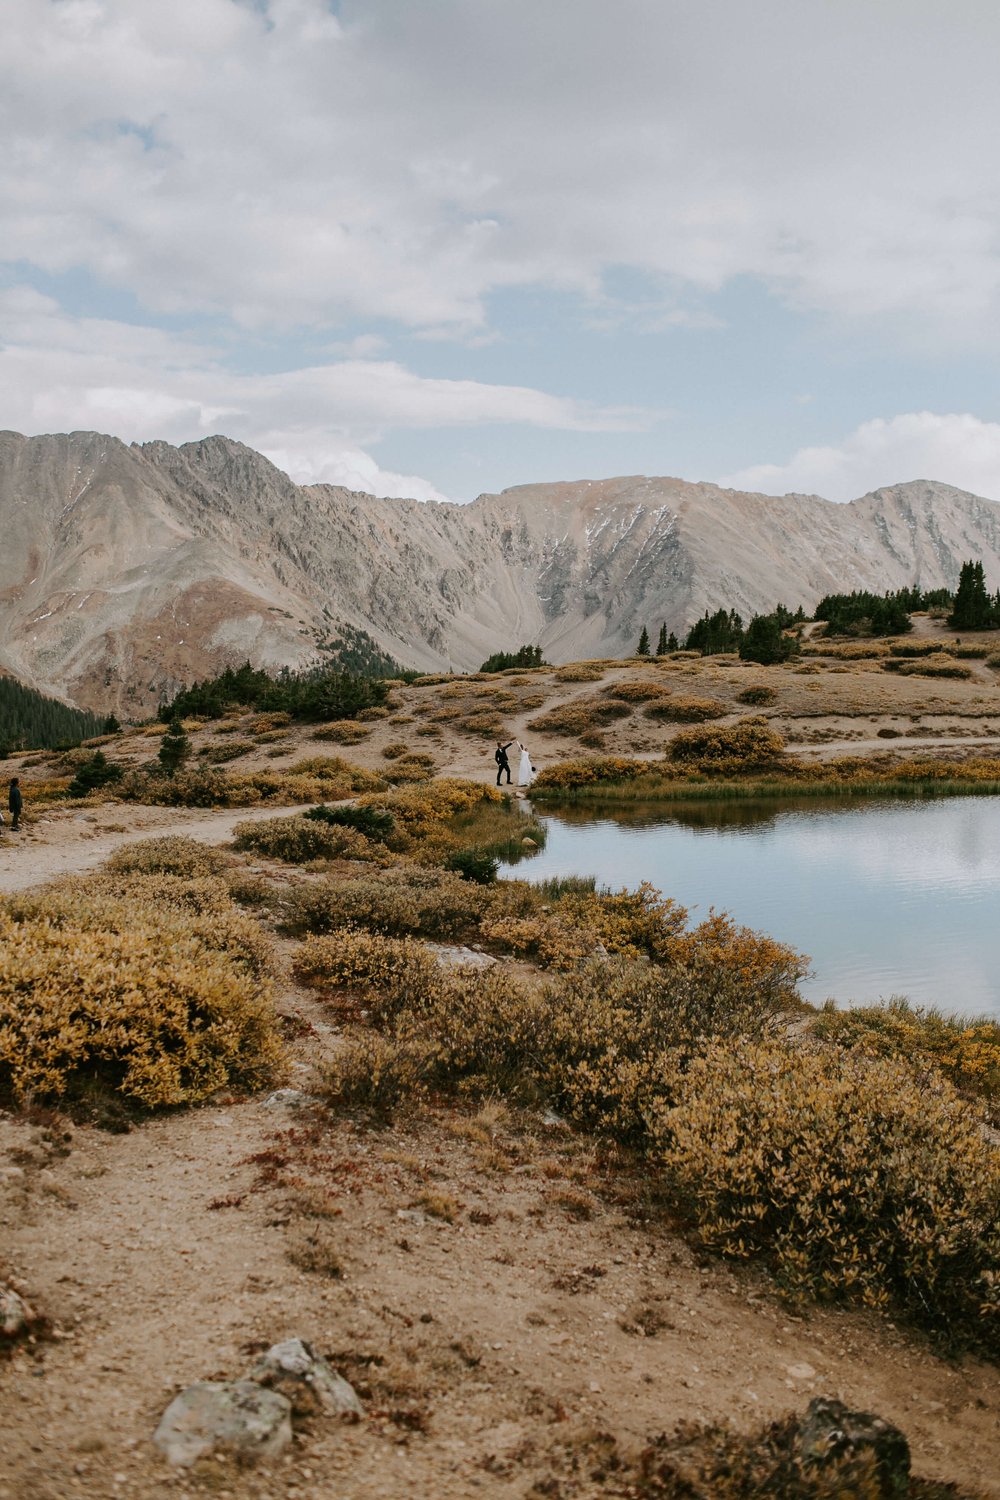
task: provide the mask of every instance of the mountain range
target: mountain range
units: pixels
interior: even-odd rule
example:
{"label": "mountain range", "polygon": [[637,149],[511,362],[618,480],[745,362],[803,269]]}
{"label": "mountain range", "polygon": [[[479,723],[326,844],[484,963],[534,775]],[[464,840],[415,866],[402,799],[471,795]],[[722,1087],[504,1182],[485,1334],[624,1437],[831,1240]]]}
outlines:
{"label": "mountain range", "polygon": [[185,684],[236,663],[298,667],[321,661],[346,633],[364,631],[389,657],[421,670],[474,669],[492,652],[538,643],[549,661],[630,654],[643,625],[682,632],[708,609],[733,608],[746,618],[781,603],[808,611],[826,592],[955,586],[963,560],[981,558],[991,587],[1000,582],[1000,505],[939,482],[917,481],[882,488],[844,505],[807,495],[765,496],[671,478],[628,477],[524,485],[462,505],[376,497],[328,485],[298,485],[253,449],[220,436],[175,447],[163,442],[132,444],[92,432],[30,437],[3,431],[0,437],[0,670],[87,708],[136,715]]}

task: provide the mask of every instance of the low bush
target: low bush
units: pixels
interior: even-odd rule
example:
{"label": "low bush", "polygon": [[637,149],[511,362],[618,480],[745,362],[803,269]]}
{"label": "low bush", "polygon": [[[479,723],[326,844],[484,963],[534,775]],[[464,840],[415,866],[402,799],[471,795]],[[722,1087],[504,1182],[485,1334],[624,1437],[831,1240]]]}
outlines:
{"label": "low bush", "polygon": [[583,786],[594,786],[604,783],[613,784],[634,779],[642,774],[646,768],[644,762],[613,757],[591,757],[579,760],[567,760],[541,770],[532,785],[532,793],[571,789]]}
{"label": "low bush", "polygon": [[258,1086],[273,1078],[282,1054],[268,987],[259,976],[268,947],[256,923],[226,902],[220,882],[200,878],[201,890],[182,897],[183,878],[173,875],[139,875],[120,875],[70,880],[4,902],[0,910],[0,1099],[24,1105],[28,1100],[65,1104],[96,1095],[116,1094],[146,1109],[195,1103],[224,1086]]}
{"label": "low bush", "polygon": [[332,807],[325,804],[321,804],[308,810],[304,815],[307,819],[353,829],[371,840],[384,842],[393,832],[395,824],[391,811],[368,806],[345,805]]}
{"label": "low bush", "polygon": [[241,757],[251,752],[256,748],[253,741],[228,739],[219,744],[202,746],[198,752],[198,756],[209,764],[221,764]]}
{"label": "low bush", "polygon": [[753,684],[739,692],[736,696],[736,701],[743,705],[750,706],[770,706],[777,702],[777,694],[774,688],[763,684]]}
{"label": "low bush", "polygon": [[631,712],[630,705],[618,699],[600,697],[579,699],[557,706],[529,721],[528,727],[535,732],[576,736],[589,729],[605,726],[615,719],[626,717]]}
{"label": "low bush", "polygon": [[764,717],[752,716],[740,720],[732,725],[682,731],[675,736],[668,749],[668,760],[689,770],[718,775],[731,775],[774,768],[781,762],[784,755],[784,741]]}
{"label": "low bush", "polygon": [[240,823],[233,828],[234,845],[241,850],[251,850],[264,856],[298,864],[317,859],[367,859],[371,857],[371,846],[367,838],[350,828],[316,821],[300,815]]}
{"label": "low bush", "polygon": [[608,687],[604,690],[607,696],[629,703],[651,702],[665,698],[671,693],[671,687],[654,681],[644,681],[636,679],[625,679]]}
{"label": "low bush", "polygon": [[457,723],[457,727],[466,733],[488,740],[500,740],[506,737],[507,731],[504,720],[493,713],[478,713],[461,718]]}
{"label": "low bush", "polygon": [[367,738],[371,731],[365,724],[352,720],[339,720],[324,725],[312,732],[312,738],[349,746],[357,744]]}
{"label": "low bush", "polygon": [[465,879],[483,885],[493,884],[497,877],[499,862],[495,856],[476,848],[458,849],[446,858],[444,868],[459,874]]}
{"label": "low bush", "polygon": [[577,663],[558,668],[554,673],[554,680],[559,683],[591,682],[602,680],[605,668],[585,663]]}
{"label": "low bush", "polygon": [[423,943],[410,938],[394,938],[347,927],[332,936],[311,936],[303,943],[293,962],[293,973],[300,982],[321,991],[348,989],[357,993],[364,1001],[374,1024],[384,1024],[404,1010],[425,1008],[432,997],[441,991],[445,973]]}
{"label": "low bush", "polygon": [[407,754],[409,750],[409,745],[405,742],[390,742],[385,745],[381,751],[383,758],[390,760],[396,759]]}
{"label": "low bush", "polygon": [[220,875],[230,867],[232,860],[223,852],[183,836],[160,836],[124,845],[109,858],[105,865],[106,870],[120,874],[135,873],[147,874],[154,873],[172,874],[188,879],[204,876]]}
{"label": "low bush", "polygon": [[715,699],[692,696],[672,695],[671,697],[651,703],[645,711],[647,717],[662,722],[701,722],[721,717],[730,711],[726,705]]}
{"label": "low bush", "polygon": [[234,772],[186,768],[169,777],[147,771],[131,771],[116,788],[116,795],[125,800],[154,805],[183,806],[251,806],[270,801],[289,803],[316,801],[378,791],[387,785],[385,777],[362,770],[337,757],[311,757],[279,770],[247,770]]}
{"label": "low bush", "polygon": [[[381,705],[377,705],[363,709],[356,715],[356,721],[363,723],[371,723],[389,717],[391,709],[389,706]],[[342,723],[348,721],[337,721]]]}
{"label": "low bush", "polygon": [[454,873],[414,867],[402,867],[384,871],[378,878],[368,877],[342,881],[318,881],[297,887],[289,894],[282,924],[291,933],[328,933],[347,927],[361,927],[390,936],[413,934],[460,941],[474,934],[487,904],[484,890]]}
{"label": "low bush", "polygon": [[943,652],[936,653],[916,660],[893,658],[883,664],[887,670],[892,670],[900,675],[939,678],[951,678],[967,680],[973,676],[973,669],[958,662],[950,655]]}
{"label": "low bush", "polygon": [[767,1256],[780,1283],[792,1295],[825,1299],[850,1297],[879,1308],[894,1303],[938,1331],[996,1350],[1000,1319],[1000,1152],[984,1140],[977,1121],[946,1082],[932,1088],[903,1064],[831,1048],[813,1052],[772,1043],[710,1043],[677,1082],[677,1103],[655,1101],[650,1111],[651,1126],[662,1160],[697,1219],[705,1243],[739,1259],[757,1253]]}
{"label": "low bush", "polygon": [[815,1033],[842,1046],[876,1056],[923,1061],[937,1069],[963,1094],[978,1097],[987,1102],[994,1119],[1000,1120],[1000,1023],[989,1018],[967,1019],[913,1006],[899,997],[880,1005],[843,1010],[825,1009],[811,1026]]}

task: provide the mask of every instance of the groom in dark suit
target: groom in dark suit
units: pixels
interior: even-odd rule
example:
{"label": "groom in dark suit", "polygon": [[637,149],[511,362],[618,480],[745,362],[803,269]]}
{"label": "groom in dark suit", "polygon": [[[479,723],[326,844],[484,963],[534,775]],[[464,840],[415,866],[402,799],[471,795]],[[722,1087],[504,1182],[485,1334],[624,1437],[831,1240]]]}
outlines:
{"label": "groom in dark suit", "polygon": [[504,745],[498,742],[495,754],[495,760],[498,768],[496,782],[497,786],[501,786],[501,777],[506,771],[507,784],[511,784],[511,772],[507,752],[513,740]]}

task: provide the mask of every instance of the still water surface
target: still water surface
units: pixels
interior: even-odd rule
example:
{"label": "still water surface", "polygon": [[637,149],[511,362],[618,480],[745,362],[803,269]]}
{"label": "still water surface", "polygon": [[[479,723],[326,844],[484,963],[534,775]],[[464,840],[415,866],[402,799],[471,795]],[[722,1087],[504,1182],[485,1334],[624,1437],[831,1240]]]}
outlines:
{"label": "still water surface", "polygon": [[595,875],[600,885],[634,887],[646,879],[689,909],[693,922],[706,916],[711,906],[808,954],[814,973],[800,988],[813,1002],[832,997],[841,1005],[870,1003],[894,994],[947,1010],[1000,1015],[1000,797],[966,797],[910,802],[709,803],[608,810],[569,808],[544,815],[548,844],[535,858],[503,872],[536,881],[551,875]]}

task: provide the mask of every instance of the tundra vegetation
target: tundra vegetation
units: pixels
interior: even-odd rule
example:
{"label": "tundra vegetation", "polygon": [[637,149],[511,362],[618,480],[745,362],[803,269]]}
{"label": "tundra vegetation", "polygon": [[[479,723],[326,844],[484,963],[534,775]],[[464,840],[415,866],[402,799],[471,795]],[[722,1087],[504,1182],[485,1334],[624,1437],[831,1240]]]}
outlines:
{"label": "tundra vegetation", "polygon": [[[294,940],[293,970],[340,1018],[345,1038],[325,1077],[328,1108],[367,1113],[377,1123],[448,1098],[555,1109],[570,1126],[641,1162],[702,1244],[723,1256],[762,1263],[788,1298],[851,1301],[906,1317],[943,1339],[996,1355],[1000,1328],[1000,1154],[982,1128],[1000,1101],[999,1029],[951,1022],[896,1007],[880,1013],[821,1014],[806,1034],[789,1037],[788,1019],[806,1010],[796,991],[807,962],[800,954],[717,913],[692,926],[685,910],[653,889],[600,891],[590,882],[477,881],[453,867],[456,854],[488,856],[540,841],[538,824],[490,787],[453,779],[364,793],[349,809],[325,806],[236,828],[236,849],[309,867],[310,878],[273,886],[257,918],[241,906],[240,856],[204,849],[183,839],[155,839],[125,848],[95,878],[61,880],[0,904],[0,1099],[79,1108],[111,1099],[132,1112],[194,1104],[224,1087],[257,1088],[281,1076],[282,1048],[270,996],[272,942],[264,921]],[[426,942],[473,944],[499,961],[487,968],[441,967]],[[686,732],[705,737],[691,751],[727,766],[734,750],[714,724]],[[761,760],[780,752],[760,725],[742,729],[741,754]]]}

